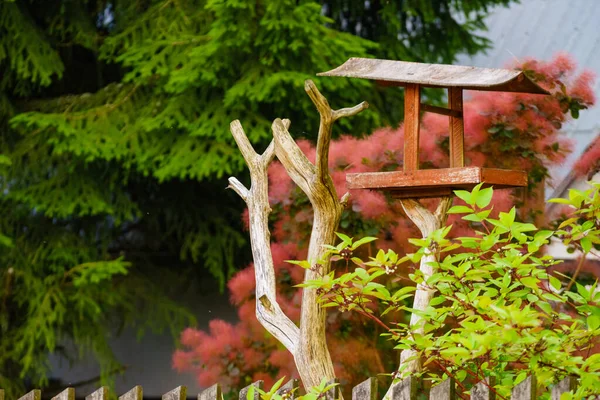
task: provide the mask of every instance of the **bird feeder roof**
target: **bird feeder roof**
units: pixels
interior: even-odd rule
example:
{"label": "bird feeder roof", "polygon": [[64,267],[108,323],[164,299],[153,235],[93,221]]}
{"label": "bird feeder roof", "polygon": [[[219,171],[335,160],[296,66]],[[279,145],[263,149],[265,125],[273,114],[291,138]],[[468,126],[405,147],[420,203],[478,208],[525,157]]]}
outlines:
{"label": "bird feeder roof", "polygon": [[521,71],[516,70],[484,68],[438,64],[434,64],[363,58],[351,58],[340,66],[330,71],[317,74],[321,76],[335,76],[361,78],[374,80],[400,86],[407,84],[417,84],[428,87],[458,87],[472,90],[514,92],[538,94],[550,94],[531,80]]}

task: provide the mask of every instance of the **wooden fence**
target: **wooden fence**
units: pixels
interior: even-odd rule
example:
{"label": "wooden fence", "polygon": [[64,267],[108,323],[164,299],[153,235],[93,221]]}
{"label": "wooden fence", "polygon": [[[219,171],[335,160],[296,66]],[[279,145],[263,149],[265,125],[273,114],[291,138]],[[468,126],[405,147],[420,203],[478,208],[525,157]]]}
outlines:
{"label": "wooden fence", "polygon": [[[393,391],[391,400],[406,400],[427,399],[426,395],[420,393],[418,379],[408,378],[396,385]],[[378,394],[377,379],[370,378],[353,388],[352,393],[352,400],[379,400]],[[529,377],[513,388],[511,400],[537,400],[535,377]],[[454,381],[449,379],[430,389],[428,400],[455,400],[459,398],[456,393]],[[550,387],[551,400],[560,400],[561,394],[575,389],[577,382],[575,378],[569,377]],[[480,382],[471,389],[470,400],[496,400],[495,395],[487,382]],[[292,400],[297,397],[298,387],[298,381],[294,379],[281,387],[277,392],[287,400]],[[222,400],[222,395],[220,385],[216,384],[198,394],[197,400]],[[163,395],[161,400],[187,400],[186,386],[180,386],[175,389]],[[143,400],[142,386],[137,386],[118,398],[120,400]],[[102,387],[84,398],[86,400],[109,400],[108,387]],[[75,400],[75,389],[67,388],[51,400]],[[263,381],[258,381],[241,390],[239,394],[239,400],[246,400],[249,391],[252,386],[262,389]],[[334,400],[339,398],[339,385],[322,395],[322,400]],[[33,390],[17,400],[41,400],[41,390]],[[4,391],[0,389],[0,400],[4,400]],[[254,400],[260,400],[259,393],[255,391]],[[599,395],[594,399],[600,399]]]}

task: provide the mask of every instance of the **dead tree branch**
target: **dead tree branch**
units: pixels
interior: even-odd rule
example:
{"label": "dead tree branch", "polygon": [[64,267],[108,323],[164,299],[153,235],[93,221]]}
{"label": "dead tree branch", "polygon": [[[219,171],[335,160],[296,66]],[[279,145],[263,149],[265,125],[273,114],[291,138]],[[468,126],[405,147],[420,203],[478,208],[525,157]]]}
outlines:
{"label": "dead tree branch", "polygon": [[[320,114],[320,122],[316,152],[316,165],[312,164],[297,145],[280,119],[274,121],[272,127],[275,144],[275,153],[292,179],[308,197],[314,210],[314,217],[308,253],[308,260],[312,266],[319,264],[319,268],[306,269],[305,281],[317,279],[330,271],[330,257],[324,257],[324,245],[332,245],[335,240],[335,234],[347,196],[339,199],[329,172],[328,159],[333,123],[341,117],[354,115],[368,107],[368,103],[364,102],[354,107],[332,111],[327,100],[319,91],[314,83],[308,79],[305,83],[305,89]],[[305,387],[317,386],[323,378],[330,380],[335,377],[331,358],[326,344],[325,329],[326,311],[318,304],[316,292],[311,289],[305,289],[302,298],[300,329],[300,340],[297,351],[294,355],[296,365]]]}
{"label": "dead tree branch", "polygon": [[[419,229],[423,238],[427,238],[435,231],[445,226],[447,218],[447,212],[452,203],[452,196],[441,197],[439,204],[433,213],[425,207],[416,199],[402,199],[401,203],[406,214]],[[423,311],[427,308],[435,292],[423,284],[418,284],[416,290],[413,305],[413,309]],[[423,278],[425,282],[434,274],[435,270],[434,264],[438,261],[439,254],[436,250],[429,249],[421,259],[420,264],[420,270],[423,274]],[[402,372],[403,377],[420,370],[421,366],[420,362],[415,351],[411,350],[405,350],[401,353],[400,360],[400,366],[407,364],[406,368]],[[424,326],[422,323],[422,317],[412,312],[410,323],[411,331],[420,335],[424,334]],[[394,385],[391,385],[384,398],[390,399]]]}
{"label": "dead tree branch", "polygon": [[229,179],[230,186],[248,205],[250,220],[250,233],[256,278],[257,316],[262,325],[281,342],[294,356],[296,365],[305,387],[317,386],[324,379],[331,380],[335,378],[333,364],[326,344],[325,329],[325,310],[318,304],[316,291],[304,288],[299,329],[283,312],[276,301],[276,288],[268,225],[268,216],[271,211],[268,200],[268,182],[267,169],[275,154],[292,179],[308,197],[314,210],[314,217],[308,253],[308,260],[314,268],[319,263],[319,268],[306,269],[305,281],[317,279],[330,271],[330,259],[324,256],[324,245],[334,243],[335,235],[348,194],[339,199],[329,172],[328,161],[333,123],[340,118],[354,115],[368,107],[366,101],[352,108],[332,110],[327,100],[319,91],[311,80],[305,82],[305,89],[320,114],[320,121],[315,164],[311,163],[296,143],[289,132],[289,120],[276,119],[272,126],[274,140],[262,155],[256,154],[238,120],[231,123],[231,132],[250,170],[251,188],[247,188],[234,177]]}
{"label": "dead tree branch", "polygon": [[276,300],[276,282],[273,261],[270,244],[270,234],[268,224],[268,217],[271,211],[268,199],[268,182],[267,169],[275,154],[274,142],[271,143],[262,155],[257,154],[248,139],[239,121],[232,121],[230,126],[231,132],[250,170],[251,186],[249,190],[234,177],[229,178],[229,188],[233,189],[246,203],[249,209],[250,225],[250,233],[256,280],[256,315],[260,323],[293,354],[296,352],[299,336],[299,328],[284,314]]}

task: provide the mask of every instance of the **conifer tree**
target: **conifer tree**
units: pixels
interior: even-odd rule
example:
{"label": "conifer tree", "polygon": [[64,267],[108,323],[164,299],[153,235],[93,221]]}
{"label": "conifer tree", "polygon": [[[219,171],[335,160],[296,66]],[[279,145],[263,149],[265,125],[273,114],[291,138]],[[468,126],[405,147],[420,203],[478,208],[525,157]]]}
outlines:
{"label": "conifer tree", "polygon": [[[178,282],[210,276],[222,286],[237,266],[243,265],[245,242],[238,217],[242,203],[231,193],[224,193],[224,176],[242,172],[243,162],[226,129],[233,115],[243,119],[254,143],[261,143],[273,117],[293,118],[297,132],[316,132],[314,119],[304,118],[313,108],[309,100],[295,96],[305,80],[354,56],[398,55],[406,59],[436,61],[441,59],[433,54],[444,48],[443,61],[452,61],[457,52],[475,52],[487,44],[479,39],[456,40],[457,34],[469,35],[478,27],[489,5],[506,4],[508,0],[441,1],[435,6],[408,0],[390,2],[382,7],[373,1],[370,10],[384,20],[357,20],[335,10],[367,8],[361,1],[347,5],[335,1],[163,0],[118,1],[101,0],[0,0],[0,216],[0,386],[8,388],[26,379],[36,385],[45,384],[47,352],[60,351],[65,340],[71,340],[79,350],[92,350],[107,375],[118,364],[109,347],[108,337],[124,324],[141,324],[147,315],[139,310],[152,309],[152,326],[168,325],[176,331],[190,316],[168,299],[157,283],[169,282],[174,291]],[[400,120],[401,91],[380,90],[364,82],[316,79],[333,105],[353,103],[369,94],[371,109],[350,121],[343,121],[338,132],[367,133],[381,125],[394,125]],[[408,52],[386,53],[399,36]],[[384,33],[371,33],[367,24],[390,25]],[[422,46],[427,40],[437,47]]]}

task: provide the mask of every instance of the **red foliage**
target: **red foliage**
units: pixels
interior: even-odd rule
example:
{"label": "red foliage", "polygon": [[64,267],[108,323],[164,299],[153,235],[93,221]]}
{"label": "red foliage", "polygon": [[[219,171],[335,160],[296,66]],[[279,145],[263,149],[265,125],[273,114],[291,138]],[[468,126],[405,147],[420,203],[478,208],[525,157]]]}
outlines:
{"label": "red foliage", "polygon": [[589,180],[597,172],[600,170],[600,133],[595,139],[588,147],[581,156],[574,166],[574,171],[576,175],[581,176],[586,176]]}
{"label": "red foliage", "polygon": [[[551,96],[488,92],[469,93],[465,102],[465,148],[468,164],[510,168],[524,168],[530,171],[530,180],[534,185],[547,175],[547,166],[561,162],[570,149],[569,141],[560,136],[560,128],[570,117],[569,113],[590,106],[594,101],[591,89],[593,77],[588,71],[576,76],[574,63],[562,53],[548,63],[529,59],[519,67],[552,92]],[[254,269],[251,265],[235,275],[228,284],[232,301],[238,307],[239,323],[231,324],[221,321],[212,321],[208,332],[188,329],[182,333],[182,344],[186,350],[178,350],[173,357],[174,367],[180,371],[196,371],[200,384],[205,387],[218,381],[230,389],[236,389],[262,378],[268,387],[279,376],[297,377],[292,356],[260,327],[254,315]],[[299,267],[284,263],[290,259],[303,259],[309,236],[312,213],[305,197],[294,185],[279,162],[274,162],[269,169],[270,199],[276,219],[272,227],[272,249],[281,307],[294,321],[298,321],[301,292],[292,286],[301,282],[303,272]],[[387,371],[396,363],[395,357],[385,357],[388,364],[384,364],[380,356],[385,343],[379,337],[378,328],[353,314],[331,311],[328,317],[328,341],[338,376],[343,383],[356,383],[366,376]],[[381,128],[366,139],[344,137],[332,143],[330,153],[330,171],[339,196],[345,192],[345,175],[351,172],[391,170],[401,168],[403,155],[403,126],[397,129]],[[383,194],[366,191],[353,191],[349,209],[343,214],[340,231],[351,232],[352,236],[377,235],[379,248],[392,248],[400,254],[410,248],[406,239],[416,235],[415,228],[403,217],[399,203],[390,202]],[[448,166],[448,118],[427,112],[422,118],[421,139],[421,168],[435,168]],[[494,200],[494,212],[509,210],[515,200],[511,191],[498,191]],[[455,225],[454,234],[464,235],[469,232],[466,222],[451,216],[449,222]],[[315,148],[306,140],[298,143],[310,159],[314,159]],[[590,156],[598,160],[600,153],[600,139]],[[394,279],[401,280],[404,269]]]}

